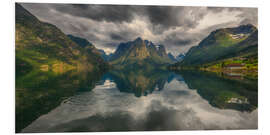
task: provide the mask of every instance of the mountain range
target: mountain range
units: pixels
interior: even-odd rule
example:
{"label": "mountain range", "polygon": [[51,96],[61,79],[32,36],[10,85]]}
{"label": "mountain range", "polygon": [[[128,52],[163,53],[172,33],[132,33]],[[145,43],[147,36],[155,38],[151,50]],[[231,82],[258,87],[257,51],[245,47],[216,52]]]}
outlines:
{"label": "mountain range", "polygon": [[16,4],[16,71],[19,71],[29,69],[36,67],[47,70],[62,67],[66,69],[82,67],[89,69],[103,69],[108,63],[116,67],[146,67],[150,65],[155,67],[173,64],[171,67],[191,66],[200,66],[220,62],[220,61],[232,58],[246,58],[256,62],[258,53],[258,31],[256,27],[250,24],[238,26],[240,27],[218,29],[212,32],[196,46],[192,47],[186,54],[180,54],[175,57],[171,53],[167,53],[164,45],[159,44],[155,44],[149,40],[145,40],[139,37],[132,41],[120,43],[114,53],[107,56],[103,49],[98,49],[89,41],[83,38],[72,35],[66,35],[54,25],[48,23],[42,22],[37,18],[18,4]]}
{"label": "mountain range", "polygon": [[[120,43],[116,51],[107,55],[103,49],[98,49],[90,42],[86,39],[76,36],[70,34],[68,35],[67,35],[70,39],[79,45],[84,48],[88,47],[91,48],[94,53],[98,53],[105,61],[115,64],[125,65],[130,62],[130,60],[134,62],[141,62],[145,60],[153,61],[156,61],[152,63],[158,64],[162,64],[175,63],[180,61],[184,59],[184,54],[180,53],[179,55],[175,57],[170,53],[166,53],[166,48],[162,45],[156,45],[152,42],[148,40],[143,40],[139,37],[133,41],[131,41],[124,43]],[[119,63],[116,61],[120,59],[125,59],[123,63]],[[147,57],[141,58],[144,56],[140,56],[144,53],[146,53]],[[136,42],[140,42],[142,43],[137,43],[134,41],[139,40]],[[130,52],[132,53],[127,53]],[[132,55],[134,56],[129,56]]]}

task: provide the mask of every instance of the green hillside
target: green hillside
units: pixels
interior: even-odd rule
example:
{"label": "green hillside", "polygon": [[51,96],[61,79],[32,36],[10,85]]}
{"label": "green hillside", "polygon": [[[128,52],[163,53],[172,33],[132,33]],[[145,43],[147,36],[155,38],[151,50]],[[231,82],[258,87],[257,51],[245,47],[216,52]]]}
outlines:
{"label": "green hillside", "polygon": [[186,55],[183,61],[170,66],[169,68],[174,70],[183,69],[203,69],[201,70],[224,72],[225,68],[232,64],[239,64],[243,65],[241,72],[249,74],[251,73],[253,77],[257,77],[258,63],[258,32],[257,28],[252,25],[242,25],[242,26],[231,28],[220,29],[213,32],[207,37],[199,43],[199,45],[191,48]]}
{"label": "green hillside", "polygon": [[106,63],[102,59],[100,56],[92,52],[92,48],[83,48],[78,45],[71,40],[59,29],[55,26],[51,24],[39,21],[36,17],[29,12],[20,5],[16,3],[16,67],[16,74],[21,74],[31,69],[37,69],[45,71],[51,70],[57,72],[64,72],[71,69],[80,69],[82,68],[92,70],[102,70],[106,67]]}
{"label": "green hillside", "polygon": [[[203,64],[235,56],[246,49],[249,49],[250,47],[255,45],[257,40],[255,37],[257,28],[251,25],[244,25],[234,28],[230,28],[220,29],[213,32],[207,37],[199,43],[199,45],[191,48],[186,55],[185,58],[181,63],[181,65],[190,66],[194,66]],[[251,35],[252,39],[248,37],[250,37]]]}
{"label": "green hillside", "polygon": [[40,116],[49,112],[61,103],[66,97],[74,95],[78,91],[91,90],[99,79],[104,70],[106,70],[108,65],[103,60],[96,51],[95,47],[92,45],[82,47],[68,38],[62,31],[52,24],[42,22],[20,5],[16,3],[16,42],[15,40],[16,61],[16,132],[20,132],[24,128]]}

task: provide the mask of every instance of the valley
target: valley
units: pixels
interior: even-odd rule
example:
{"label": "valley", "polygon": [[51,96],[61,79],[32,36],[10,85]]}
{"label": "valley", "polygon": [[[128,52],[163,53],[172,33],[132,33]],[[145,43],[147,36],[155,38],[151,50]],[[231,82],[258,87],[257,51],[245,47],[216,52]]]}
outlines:
{"label": "valley", "polygon": [[[120,42],[100,45],[100,42],[79,36],[71,32],[69,33],[57,26],[43,21],[27,10],[21,4],[15,3],[15,26],[16,30],[15,47],[15,65],[16,129],[16,133],[54,132],[125,131],[143,131],[220,129],[257,129],[258,125],[253,121],[257,121],[258,101],[258,29],[252,24],[241,25],[234,27],[217,29],[211,32],[196,45],[186,51],[169,48],[170,44],[160,43],[156,41],[152,41],[142,36],[133,36]],[[96,27],[94,31],[99,31],[98,36],[92,38],[97,40],[101,38],[109,39],[100,35],[104,34],[105,28]],[[114,35],[119,33],[111,31],[111,38],[122,39],[121,37]],[[179,42],[179,47],[184,46],[185,42]],[[209,119],[203,114],[207,114],[214,117]],[[238,123],[226,120],[232,118]],[[121,36],[127,36],[131,33],[126,33]],[[101,20],[107,24],[107,19]],[[190,122],[195,127],[190,127]]]}

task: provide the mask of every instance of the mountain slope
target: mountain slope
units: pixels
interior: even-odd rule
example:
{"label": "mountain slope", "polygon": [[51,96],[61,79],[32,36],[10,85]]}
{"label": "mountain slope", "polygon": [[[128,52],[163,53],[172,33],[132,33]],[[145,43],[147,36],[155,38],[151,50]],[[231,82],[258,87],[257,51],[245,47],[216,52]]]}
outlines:
{"label": "mountain slope", "polygon": [[[16,18],[16,42],[15,40],[16,74],[15,84],[16,90],[16,133],[20,132],[24,128],[40,116],[49,112],[58,105],[66,98],[75,94],[77,91],[82,89],[91,90],[95,83],[107,67],[107,65],[100,56],[93,52],[91,47],[82,47],[71,40],[55,26],[50,24],[39,21],[36,17],[29,12],[17,3],[15,8]],[[74,69],[81,72],[79,75],[74,75],[80,72],[67,72]]]}
{"label": "mountain slope", "polygon": [[74,42],[76,43],[83,48],[85,48],[87,46],[92,46],[94,45],[87,40],[83,38],[78,37],[70,34],[66,35]]}
{"label": "mountain slope", "polygon": [[180,62],[184,59],[185,55],[181,53],[177,56],[176,57],[175,59],[179,62]]}
{"label": "mountain slope", "polygon": [[144,40],[140,39],[142,38],[138,38],[133,41],[130,41],[125,43],[121,43],[118,47],[114,54],[112,56],[110,60],[110,63],[114,65],[120,65],[124,66],[129,65],[137,65],[141,66],[147,63],[147,64],[154,65],[159,65],[172,63],[166,52],[165,47],[162,45],[156,45],[151,42],[152,41]]}
{"label": "mountain slope", "polygon": [[175,63],[178,62],[180,62],[184,59],[185,55],[181,53],[179,55],[175,56],[174,56],[170,53],[168,53],[168,56],[171,60],[172,61]]}
{"label": "mountain slope", "polygon": [[168,57],[172,60],[170,61],[177,62],[176,58],[170,53],[168,53]]}
{"label": "mountain slope", "polygon": [[93,70],[96,69],[103,69],[106,64],[101,57],[96,54],[92,52],[91,48],[83,48],[71,40],[60,30],[55,26],[51,24],[39,21],[36,17],[29,12],[20,5],[16,3],[16,67],[17,72],[24,71],[26,67],[44,70],[65,70],[77,68],[84,68]]}
{"label": "mountain slope", "polygon": [[256,50],[258,43],[257,34],[257,28],[252,25],[243,25],[235,28],[231,28],[219,29],[213,32],[207,37],[199,43],[199,45],[191,48],[186,55],[183,61],[179,63],[177,63],[177,65],[182,66],[196,66],[205,64],[217,61],[228,58],[237,57],[235,56],[245,55],[248,51],[254,53],[252,54],[257,54],[257,48]]}
{"label": "mountain slope", "polygon": [[103,52],[102,52],[98,49],[90,42],[87,40],[83,38],[72,35],[68,34],[70,35],[67,35],[72,41],[76,43],[80,46],[86,50],[90,50],[92,54],[99,56],[102,58],[103,58]]}
{"label": "mountain slope", "polygon": [[93,53],[97,55],[102,56],[100,57],[104,59],[102,60],[108,61],[111,55],[106,55],[105,51],[101,49],[97,49],[92,43],[87,40],[83,38],[79,37],[69,34],[70,35],[67,35],[70,39],[79,45],[83,48],[87,48],[91,50],[92,52]]}

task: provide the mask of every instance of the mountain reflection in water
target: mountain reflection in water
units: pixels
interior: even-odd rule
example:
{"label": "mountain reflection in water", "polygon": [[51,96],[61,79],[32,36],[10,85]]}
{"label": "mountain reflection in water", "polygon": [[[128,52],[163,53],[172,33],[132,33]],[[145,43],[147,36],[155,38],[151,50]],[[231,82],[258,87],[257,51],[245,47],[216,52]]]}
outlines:
{"label": "mountain reflection in water", "polygon": [[257,129],[258,114],[257,107],[257,80],[233,80],[212,74],[194,71],[186,71],[175,73],[164,70],[136,70],[124,71],[114,70],[105,74],[92,90],[80,92],[63,101],[60,105],[52,110],[47,114],[41,116],[21,131],[24,132],[48,132],[109,131],[122,131],[177,130],[222,129]]}

